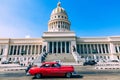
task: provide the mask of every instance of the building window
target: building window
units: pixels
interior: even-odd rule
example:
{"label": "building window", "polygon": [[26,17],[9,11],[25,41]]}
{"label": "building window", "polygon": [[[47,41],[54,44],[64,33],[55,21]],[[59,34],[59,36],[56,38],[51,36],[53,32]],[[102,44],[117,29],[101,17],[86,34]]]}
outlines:
{"label": "building window", "polygon": [[58,18],[60,18],[60,15],[58,15]]}

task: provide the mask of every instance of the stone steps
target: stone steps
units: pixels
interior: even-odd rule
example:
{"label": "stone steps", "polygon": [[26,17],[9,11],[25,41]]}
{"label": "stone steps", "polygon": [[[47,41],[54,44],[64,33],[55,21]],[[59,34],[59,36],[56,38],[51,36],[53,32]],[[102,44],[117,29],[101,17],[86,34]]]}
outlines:
{"label": "stone steps", "polygon": [[58,53],[54,54],[48,54],[46,58],[45,57],[45,61],[51,61],[60,60],[62,62],[75,62],[73,55],[69,53],[63,53],[59,54],[61,53]]}

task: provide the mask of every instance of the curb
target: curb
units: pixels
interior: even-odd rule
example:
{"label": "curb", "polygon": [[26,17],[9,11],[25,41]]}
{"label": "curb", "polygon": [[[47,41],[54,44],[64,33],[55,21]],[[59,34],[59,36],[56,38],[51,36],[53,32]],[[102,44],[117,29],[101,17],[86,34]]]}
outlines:
{"label": "curb", "polygon": [[24,70],[26,69],[5,69],[2,71],[17,71]]}

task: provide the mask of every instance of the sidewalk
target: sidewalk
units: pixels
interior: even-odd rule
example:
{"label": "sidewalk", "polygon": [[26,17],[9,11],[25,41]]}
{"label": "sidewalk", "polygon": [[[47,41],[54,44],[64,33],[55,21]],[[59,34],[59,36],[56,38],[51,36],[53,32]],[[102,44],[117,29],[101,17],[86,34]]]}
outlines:
{"label": "sidewalk", "polygon": [[28,67],[25,66],[22,66],[18,64],[0,64],[0,72],[7,71],[13,71],[24,70]]}

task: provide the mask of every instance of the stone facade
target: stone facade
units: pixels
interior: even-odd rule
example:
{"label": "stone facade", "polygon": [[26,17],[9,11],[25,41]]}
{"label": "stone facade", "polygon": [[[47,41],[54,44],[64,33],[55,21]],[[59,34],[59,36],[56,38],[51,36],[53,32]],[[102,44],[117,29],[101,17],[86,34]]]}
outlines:
{"label": "stone facade", "polygon": [[[85,38],[77,37],[75,33],[70,30],[70,21],[68,20],[68,16],[65,10],[60,5],[60,1],[57,5],[57,7],[52,11],[49,22],[48,23],[48,31],[43,33],[43,34],[42,38],[4,38],[0,38],[0,61],[3,61],[8,60],[13,62],[18,61],[24,61],[29,62],[34,60],[44,52],[54,54],[67,54],[72,53],[74,57],[76,52],[78,57],[79,55],[87,60],[89,59],[94,60],[98,60],[96,61],[103,60],[110,60],[115,59],[119,60],[120,58],[120,36],[104,37]],[[78,58],[80,58],[79,56]]]}

